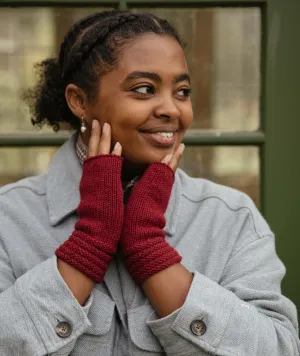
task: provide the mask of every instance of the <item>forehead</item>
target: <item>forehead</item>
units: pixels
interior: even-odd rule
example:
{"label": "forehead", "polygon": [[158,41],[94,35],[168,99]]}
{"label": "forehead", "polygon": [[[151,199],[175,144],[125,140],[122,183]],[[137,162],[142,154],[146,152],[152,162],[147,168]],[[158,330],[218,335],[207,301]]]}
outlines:
{"label": "forehead", "polygon": [[178,73],[187,73],[188,71],[187,65],[184,53],[179,43],[175,39],[170,36],[166,35],[147,34],[137,37],[124,47],[119,59],[117,69],[121,71],[126,75],[131,72],[136,71],[149,71],[158,73],[162,76],[171,75],[178,75]]}

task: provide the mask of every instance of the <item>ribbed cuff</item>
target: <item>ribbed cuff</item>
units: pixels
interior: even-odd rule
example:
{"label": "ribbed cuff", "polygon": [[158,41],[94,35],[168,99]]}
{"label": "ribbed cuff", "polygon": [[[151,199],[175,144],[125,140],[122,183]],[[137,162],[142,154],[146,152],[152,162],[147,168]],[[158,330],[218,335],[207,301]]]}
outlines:
{"label": "ribbed cuff", "polygon": [[172,266],[176,264],[181,262],[182,258],[176,250],[172,247],[163,239],[159,244],[152,245],[150,249],[145,247],[144,252],[140,244],[138,251],[130,256],[127,257],[125,261],[128,271],[132,277],[135,281],[137,285],[141,285],[145,280],[149,278],[155,274]]}
{"label": "ribbed cuff", "polygon": [[106,272],[108,268],[108,265],[112,258],[112,256],[102,250],[98,249],[91,244],[85,244],[83,239],[81,247],[77,242],[76,230],[67,241],[60,246],[55,252],[56,256],[70,265],[80,271],[93,280],[98,283],[102,283]]}

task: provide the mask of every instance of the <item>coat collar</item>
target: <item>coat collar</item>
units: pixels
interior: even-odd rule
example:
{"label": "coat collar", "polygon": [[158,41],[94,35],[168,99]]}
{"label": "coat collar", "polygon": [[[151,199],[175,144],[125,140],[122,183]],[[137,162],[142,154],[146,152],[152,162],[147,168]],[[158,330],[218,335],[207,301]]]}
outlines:
{"label": "coat collar", "polygon": [[74,134],[56,153],[50,163],[47,176],[46,188],[50,222],[53,226],[56,225],[65,218],[76,210],[80,200],[79,187],[80,181],[82,174],[82,167],[76,153],[76,148],[77,134]]}
{"label": "coat collar", "polygon": [[[56,153],[50,163],[47,176],[46,191],[50,222],[54,226],[58,224],[68,216],[76,211],[80,201],[79,186],[82,174],[82,167],[77,156],[75,146],[76,148],[77,134],[76,132]],[[175,181],[167,210],[165,215],[166,219],[166,224],[165,231],[168,236],[174,235],[178,218],[181,192],[181,182],[178,172],[175,176]]]}

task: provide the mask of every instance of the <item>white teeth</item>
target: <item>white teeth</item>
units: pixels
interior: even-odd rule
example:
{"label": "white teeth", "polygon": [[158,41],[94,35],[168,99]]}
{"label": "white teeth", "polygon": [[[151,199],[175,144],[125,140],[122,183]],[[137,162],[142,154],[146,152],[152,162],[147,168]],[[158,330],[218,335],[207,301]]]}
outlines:
{"label": "white teeth", "polygon": [[161,135],[161,136],[170,138],[173,137],[173,132],[158,132],[157,134]]}

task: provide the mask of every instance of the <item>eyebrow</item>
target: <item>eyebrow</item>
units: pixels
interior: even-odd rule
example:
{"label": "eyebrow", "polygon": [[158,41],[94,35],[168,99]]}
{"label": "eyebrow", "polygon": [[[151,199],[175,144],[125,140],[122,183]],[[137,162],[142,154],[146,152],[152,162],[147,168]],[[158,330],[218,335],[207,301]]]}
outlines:
{"label": "eyebrow", "polygon": [[[145,78],[150,79],[158,83],[162,83],[162,78],[157,74],[153,72],[148,72],[136,71],[129,74],[124,81],[124,83],[126,83],[134,79]],[[174,84],[176,84],[183,81],[188,81],[190,84],[190,77],[187,73],[183,73],[179,75],[175,77],[175,78],[173,81]]]}
{"label": "eyebrow", "polygon": [[174,83],[176,84],[183,81],[188,81],[190,85],[191,81],[190,76],[188,74],[184,73],[182,74],[181,74],[175,78]]}

